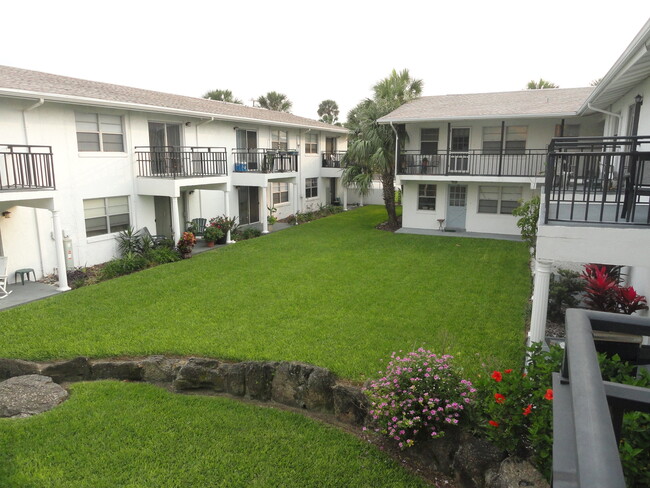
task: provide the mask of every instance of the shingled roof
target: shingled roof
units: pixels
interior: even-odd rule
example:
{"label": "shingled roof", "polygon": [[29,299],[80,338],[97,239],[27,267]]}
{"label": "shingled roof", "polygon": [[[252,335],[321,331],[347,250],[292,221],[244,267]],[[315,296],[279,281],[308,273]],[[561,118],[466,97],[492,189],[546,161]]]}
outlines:
{"label": "shingled roof", "polygon": [[593,90],[593,87],[582,88],[526,90],[510,92],[467,94],[422,97],[403,105],[394,111],[381,118],[378,122],[397,122],[402,123],[419,121],[465,119],[561,116],[574,116],[582,104]]}
{"label": "shingled roof", "polygon": [[213,117],[227,120],[265,122],[274,125],[296,126],[315,129],[345,133],[347,129],[287,113],[251,107],[243,105],[178,95],[74,78],[52,74],[5,66],[0,66],[0,95],[34,97],[49,99],[54,101],[76,103],[109,105],[113,104],[118,107],[145,110],[150,109],[158,112],[183,113],[200,117]]}

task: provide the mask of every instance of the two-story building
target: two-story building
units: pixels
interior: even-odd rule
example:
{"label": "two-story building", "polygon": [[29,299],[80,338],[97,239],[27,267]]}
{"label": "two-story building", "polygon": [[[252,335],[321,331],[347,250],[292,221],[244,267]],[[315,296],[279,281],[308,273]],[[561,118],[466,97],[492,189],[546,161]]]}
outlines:
{"label": "two-story building", "polygon": [[191,218],[209,218],[224,214],[237,217],[240,224],[261,223],[265,232],[270,208],[275,208],[278,219],[324,204],[346,200],[347,192],[340,186],[340,168],[326,168],[324,162],[339,158],[347,145],[347,129],[286,113],[198,98],[175,95],[7,67],[0,68],[0,255],[9,256],[9,276],[18,268],[34,268],[38,277],[66,267],[91,265],[112,259],[116,254],[115,234],[127,228],[148,228],[150,232],[177,240]]}

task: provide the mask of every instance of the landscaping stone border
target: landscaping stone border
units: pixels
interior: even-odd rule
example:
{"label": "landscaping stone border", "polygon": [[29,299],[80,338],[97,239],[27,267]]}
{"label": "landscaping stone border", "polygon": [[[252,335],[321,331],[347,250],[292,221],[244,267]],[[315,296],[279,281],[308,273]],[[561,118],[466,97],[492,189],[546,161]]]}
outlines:
{"label": "landscaping stone border", "polygon": [[[336,421],[355,426],[370,425],[369,402],[361,387],[338,383],[334,374],[327,369],[299,362],[248,361],[232,362],[200,357],[176,358],[158,355],[143,358],[123,359],[92,359],[81,357],[63,361],[39,362],[0,358],[0,382],[17,376],[38,375],[49,377],[56,383],[113,379],[114,380],[147,382],[179,392],[193,392],[211,394],[224,394],[256,401],[273,403],[335,417]],[[458,431],[451,431],[447,436],[426,442],[404,451],[400,455],[433,467],[442,473],[454,477],[460,486],[470,488],[548,487],[542,476],[526,461],[510,458],[486,441]]]}

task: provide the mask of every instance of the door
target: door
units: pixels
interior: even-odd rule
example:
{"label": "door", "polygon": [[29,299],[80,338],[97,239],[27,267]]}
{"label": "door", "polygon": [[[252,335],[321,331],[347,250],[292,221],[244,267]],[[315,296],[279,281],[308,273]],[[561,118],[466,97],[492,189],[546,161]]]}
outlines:
{"label": "door", "polygon": [[236,142],[237,150],[235,153],[235,161],[236,171],[257,171],[258,167],[257,154],[257,132],[252,130],[240,129],[236,129]]}
{"label": "door", "polygon": [[238,190],[239,216],[239,221],[241,225],[245,225],[257,222],[259,222],[259,191],[258,187],[241,186]]}
{"label": "door", "polygon": [[469,160],[469,152],[470,130],[469,128],[452,128],[451,133],[449,167],[448,171],[452,173],[464,172],[468,172]]}
{"label": "door", "polygon": [[337,183],[337,178],[332,177],[331,179],[330,177],[330,184],[328,190],[328,198],[326,201],[330,203],[328,204],[335,205],[337,202],[337,195],[336,191]]}
{"label": "door", "polygon": [[155,219],[156,225],[155,234],[160,235],[164,235],[170,238],[173,236],[171,213],[171,202],[169,197],[154,196]]}
{"label": "door", "polygon": [[450,229],[463,231],[465,230],[466,214],[467,185],[449,185],[448,190],[449,193],[448,202],[446,228]]}
{"label": "door", "polygon": [[151,168],[152,174],[164,174],[177,173],[180,171],[181,161],[180,149],[181,145],[181,128],[180,124],[170,124],[155,122],[148,122],[149,134],[149,141],[151,153]]}

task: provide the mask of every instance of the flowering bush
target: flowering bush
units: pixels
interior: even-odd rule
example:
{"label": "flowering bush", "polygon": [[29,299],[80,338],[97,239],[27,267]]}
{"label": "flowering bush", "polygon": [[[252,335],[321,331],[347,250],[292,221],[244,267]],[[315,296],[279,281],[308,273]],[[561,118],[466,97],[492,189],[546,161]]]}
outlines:
{"label": "flowering bush", "polygon": [[178,241],[177,246],[178,252],[182,254],[186,254],[191,253],[193,248],[196,243],[196,238],[194,234],[190,232],[184,232],[180,240]]}
{"label": "flowering bush", "polygon": [[446,428],[458,424],[463,419],[467,405],[471,404],[475,390],[470,381],[462,379],[451,365],[452,356],[446,355],[439,356],[421,348],[402,357],[393,353],[384,373],[379,371],[381,378],[375,381],[371,381],[369,387],[365,390],[371,401],[370,413],[376,425],[376,431],[383,433],[398,443],[399,447],[403,449],[412,446],[418,440],[443,436]]}
{"label": "flowering bush", "polygon": [[587,264],[581,276],[585,283],[585,303],[592,309],[601,311],[628,314],[628,315],[639,310],[645,310],[648,308],[645,296],[638,295],[634,288],[621,286],[620,267],[614,267],[600,266],[596,264]]}
{"label": "flowering bush", "polygon": [[222,231],[225,236],[229,231],[233,231],[237,228],[236,222],[236,218],[230,218],[225,215],[212,218],[208,221],[210,226],[215,227]]}

